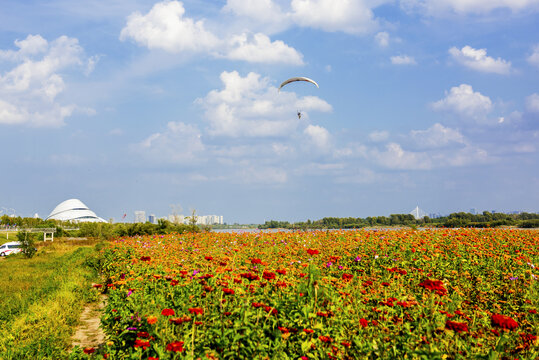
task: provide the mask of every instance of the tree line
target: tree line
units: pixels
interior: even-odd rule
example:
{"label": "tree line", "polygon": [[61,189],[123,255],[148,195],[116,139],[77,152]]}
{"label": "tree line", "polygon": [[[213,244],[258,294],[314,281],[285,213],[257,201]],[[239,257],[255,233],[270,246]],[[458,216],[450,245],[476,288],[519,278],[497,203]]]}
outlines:
{"label": "tree line", "polygon": [[[12,217],[5,215],[0,218],[0,228],[15,228],[22,230],[33,228],[56,228],[55,237],[87,237],[103,239],[109,239],[115,237],[145,235],[155,235],[172,233],[199,232],[206,229],[193,224],[177,224],[161,218],[156,225],[149,222],[143,223],[98,223],[84,222],[78,223],[53,220],[45,220],[37,218],[19,217]],[[43,236],[38,233],[33,236]]]}
{"label": "tree line", "polygon": [[274,220],[268,221],[258,227],[262,229],[276,228],[291,229],[352,229],[368,227],[385,227],[398,226],[421,227],[447,227],[452,228],[459,227],[477,227],[481,228],[486,227],[512,226],[524,228],[534,228],[539,227],[539,214],[535,213],[506,214],[502,213],[494,213],[485,211],[481,214],[474,214],[462,212],[455,213],[445,216],[434,218],[426,216],[417,220],[412,214],[391,214],[389,217],[381,216],[361,218],[347,217],[343,218],[335,217],[326,217],[319,220],[299,222],[291,223],[287,221],[278,221]]}

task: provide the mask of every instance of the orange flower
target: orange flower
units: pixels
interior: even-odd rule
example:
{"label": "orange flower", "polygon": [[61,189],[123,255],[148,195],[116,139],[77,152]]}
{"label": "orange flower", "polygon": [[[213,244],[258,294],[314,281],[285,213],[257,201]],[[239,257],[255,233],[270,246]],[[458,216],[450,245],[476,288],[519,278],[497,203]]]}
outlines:
{"label": "orange flower", "polygon": [[157,317],[152,315],[152,316],[147,317],[147,320],[148,324],[155,324],[158,320],[158,318]]}

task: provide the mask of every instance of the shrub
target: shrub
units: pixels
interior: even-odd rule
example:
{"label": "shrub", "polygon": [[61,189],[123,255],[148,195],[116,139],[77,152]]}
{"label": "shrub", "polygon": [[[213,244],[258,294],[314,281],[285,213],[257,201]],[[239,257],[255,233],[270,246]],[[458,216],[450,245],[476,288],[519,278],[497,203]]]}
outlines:
{"label": "shrub", "polygon": [[21,231],[17,233],[17,238],[21,245],[21,252],[28,258],[32,258],[38,250],[35,247],[35,238],[37,234],[30,233],[26,231]]}

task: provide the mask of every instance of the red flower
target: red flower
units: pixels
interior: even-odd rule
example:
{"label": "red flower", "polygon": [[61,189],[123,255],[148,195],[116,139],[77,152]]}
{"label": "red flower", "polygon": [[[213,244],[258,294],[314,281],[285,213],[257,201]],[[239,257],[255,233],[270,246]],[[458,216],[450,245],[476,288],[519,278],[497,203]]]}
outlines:
{"label": "red flower", "polygon": [[368,326],[368,321],[366,319],[362,318],[359,321],[361,326],[364,328]]}
{"label": "red flower", "polygon": [[139,259],[142,261],[144,261],[148,262],[152,259],[151,258],[150,256],[143,256]]}
{"label": "red flower", "polygon": [[102,286],[102,284],[93,284],[92,287],[97,288],[101,288]]}
{"label": "red flower", "polygon": [[251,281],[255,280],[259,280],[260,279],[258,275],[250,273],[244,273],[240,274],[240,277],[245,278]]}
{"label": "red flower", "polygon": [[446,329],[452,330],[460,333],[461,332],[467,332],[468,330],[468,324],[466,323],[462,323],[456,322],[449,320],[447,320],[445,326]]}
{"label": "red flower", "polygon": [[223,292],[227,295],[232,295],[236,292],[233,289],[225,288],[224,287]]}
{"label": "red flower", "polygon": [[531,310],[527,311],[531,314],[537,314],[537,310],[533,309],[529,309]]}
{"label": "red flower", "polygon": [[340,345],[342,345],[347,348],[348,348],[352,345],[350,344],[352,343],[344,341],[340,343],[342,344]]}
{"label": "red flower", "polygon": [[287,271],[286,273],[286,270],[283,270],[277,269],[276,272],[282,275],[286,275]]}
{"label": "red flower", "polygon": [[179,281],[175,279],[172,279],[170,283],[171,286],[174,286],[178,285]]}
{"label": "red flower", "polygon": [[276,315],[278,314],[278,310],[270,306],[264,306],[264,310],[268,313],[272,312],[271,313],[272,315]]}
{"label": "red flower", "polygon": [[190,313],[192,313],[196,315],[202,315],[204,311],[202,308],[190,308],[188,309]]}
{"label": "red flower", "polygon": [[439,295],[442,296],[447,294],[447,290],[444,286],[442,281],[438,280],[433,280],[427,279],[425,280],[419,284],[419,286],[429,290],[434,291]]}
{"label": "red flower", "polygon": [[386,287],[390,285],[390,284],[386,282],[382,282],[382,285]]}
{"label": "red flower", "polygon": [[279,325],[278,328],[283,334],[289,333],[289,329],[285,327],[281,327]]}
{"label": "red flower", "polygon": [[253,258],[252,260],[251,258],[251,263],[254,264],[260,264],[262,263],[261,259],[257,258]]}
{"label": "red flower", "polygon": [[86,354],[91,354],[95,352],[96,351],[95,348],[91,347],[86,347],[88,348],[84,348],[83,351]]}
{"label": "red flower", "polygon": [[316,255],[320,253],[318,250],[314,249],[307,249],[307,253],[312,256],[312,255]]}
{"label": "red flower", "polygon": [[173,323],[177,325],[182,324],[182,323],[191,321],[192,319],[186,316],[185,316],[181,318],[171,318],[170,317],[169,322]]}
{"label": "red flower", "polygon": [[182,352],[184,351],[183,344],[184,346],[184,342],[182,341],[176,341],[178,342],[174,342],[167,345],[166,350],[169,351],[178,352]]}
{"label": "red flower", "polygon": [[276,277],[275,273],[267,271],[264,271],[263,276],[264,279],[268,280],[272,280],[276,278]]}
{"label": "red flower", "polygon": [[144,340],[138,339],[135,341],[134,348],[141,347],[145,350],[150,346],[150,342]]}
{"label": "red flower", "polygon": [[353,275],[351,274],[345,273],[342,275],[342,279],[348,281],[346,280],[351,280],[353,277]]}
{"label": "red flower", "polygon": [[253,307],[257,308],[265,306],[263,303],[253,302],[252,305]]}
{"label": "red flower", "polygon": [[147,332],[138,332],[137,335],[137,337],[142,338],[147,338],[149,337],[149,333]]}
{"label": "red flower", "polygon": [[332,342],[332,339],[330,337],[321,335],[320,337],[319,335],[319,340],[321,340],[323,342],[328,343]]}
{"label": "red flower", "polygon": [[502,328],[503,329],[513,330],[517,328],[519,325],[515,320],[508,316],[497,314],[493,314],[491,317],[491,322],[493,326]]}
{"label": "red flower", "polygon": [[314,330],[310,329],[303,329],[303,330],[305,333],[310,334],[314,333]]}
{"label": "red flower", "polygon": [[162,310],[161,315],[166,316],[170,316],[175,315],[175,311],[173,309],[169,309],[167,308]]}
{"label": "red flower", "polygon": [[205,256],[205,259],[209,261],[213,260],[213,257],[209,256]]}

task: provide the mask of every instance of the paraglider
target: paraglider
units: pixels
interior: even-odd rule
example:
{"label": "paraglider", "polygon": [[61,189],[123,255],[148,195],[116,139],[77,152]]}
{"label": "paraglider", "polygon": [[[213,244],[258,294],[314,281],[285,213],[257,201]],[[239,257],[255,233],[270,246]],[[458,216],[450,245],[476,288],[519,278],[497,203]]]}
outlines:
{"label": "paraglider", "polygon": [[290,83],[298,81],[302,81],[309,82],[313,84],[318,88],[319,88],[318,84],[313,80],[309,78],[305,77],[294,77],[287,80],[282,83],[281,84],[278,90],[279,91],[284,86]]}
{"label": "paraglider", "polygon": [[[318,84],[313,80],[309,78],[305,77],[294,77],[289,79],[288,79],[282,83],[281,84],[278,89],[279,93],[281,89],[281,88],[290,83],[298,81],[303,81],[308,82],[313,84],[318,88],[319,88]],[[297,113],[298,119],[301,119],[302,113],[298,109]]]}

